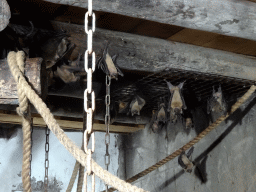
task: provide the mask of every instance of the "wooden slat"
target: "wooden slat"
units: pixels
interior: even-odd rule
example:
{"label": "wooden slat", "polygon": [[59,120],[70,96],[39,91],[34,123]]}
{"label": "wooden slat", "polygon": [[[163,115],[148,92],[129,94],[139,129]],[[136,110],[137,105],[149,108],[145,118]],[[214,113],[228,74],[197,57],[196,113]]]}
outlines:
{"label": "wooden slat", "polygon": [[[114,13],[127,16],[140,18],[157,22],[175,25],[187,28],[195,29],[233,36],[247,39],[256,40],[255,26],[256,22],[256,6],[254,2],[248,1],[239,1],[227,0],[223,1],[203,0],[188,1],[180,0],[171,1],[161,0],[151,0],[141,1],[121,0],[117,1],[101,0],[93,0],[93,10]],[[87,1],[65,0],[45,0],[45,1],[59,4],[63,4],[86,8],[87,8]]]}
{"label": "wooden slat", "polygon": [[256,42],[254,41],[249,40],[235,37],[231,37],[218,34],[209,32],[202,31],[191,29],[184,29],[169,37],[168,40],[170,40],[185,43],[196,45],[204,47],[222,50],[231,52],[245,55],[256,56]]}
{"label": "wooden slat", "polygon": [[[230,53],[222,51],[185,44],[166,40],[148,37],[113,31],[105,30],[97,28],[94,37],[94,48],[96,55],[100,56],[105,46],[104,41],[107,40],[110,42],[109,51],[111,55],[118,54],[117,63],[123,69],[140,71],[155,72],[162,70],[169,67],[172,68],[211,73],[213,74],[245,79],[252,80],[256,80],[256,77],[254,73],[256,64],[256,58]],[[70,40],[77,45],[77,52],[84,53],[87,44],[83,26],[57,22],[52,22],[52,25],[55,30],[64,30],[71,34]]]}
{"label": "wooden slat", "polygon": [[[75,121],[64,120],[56,119],[57,123],[59,124],[62,129],[67,130],[79,130],[81,131],[83,127],[83,122]],[[110,132],[117,133],[129,133],[141,130],[142,129],[144,129],[144,125],[140,125],[136,127],[132,127],[116,125],[110,125]],[[0,123],[15,124],[22,124],[22,120],[20,116],[12,114],[8,114],[0,113]],[[46,125],[44,121],[41,117],[33,117],[33,125],[36,126],[41,127],[45,127]],[[95,131],[103,131],[103,133],[106,129],[105,125],[103,124],[98,123],[94,123],[93,127]]]}

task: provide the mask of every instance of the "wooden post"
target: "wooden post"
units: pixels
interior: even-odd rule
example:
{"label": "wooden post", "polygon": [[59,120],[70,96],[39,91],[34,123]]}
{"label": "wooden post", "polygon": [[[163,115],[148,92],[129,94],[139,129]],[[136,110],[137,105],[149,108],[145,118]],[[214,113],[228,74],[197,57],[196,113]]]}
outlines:
{"label": "wooden post", "polygon": [[[13,77],[9,68],[7,60],[0,60],[0,104],[10,104],[14,105],[19,103],[18,99],[16,82],[15,81]],[[34,90],[40,95],[44,98],[46,95],[46,90],[47,86],[43,86],[41,82],[45,82],[46,76],[43,74],[45,73],[42,66],[41,67],[42,59],[43,58],[31,58],[26,60],[25,65],[25,76],[27,77],[28,81]]]}

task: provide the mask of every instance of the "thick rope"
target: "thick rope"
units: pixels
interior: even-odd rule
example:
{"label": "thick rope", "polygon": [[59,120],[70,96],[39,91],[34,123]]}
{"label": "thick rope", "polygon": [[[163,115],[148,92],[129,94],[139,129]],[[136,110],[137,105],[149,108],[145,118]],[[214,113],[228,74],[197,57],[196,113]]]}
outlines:
{"label": "thick rope", "polygon": [[78,161],[76,161],[73,171],[69,184],[67,188],[66,192],[71,192],[75,181],[76,179],[77,174],[79,170],[80,164]]}
{"label": "thick rope", "polygon": [[[38,112],[42,117],[49,128],[58,139],[60,142],[82,165],[88,169],[87,160],[87,156],[82,150],[77,147],[74,143],[64,132],[57,123],[55,119],[46,105],[30,86],[18,68],[15,63],[15,58],[16,52],[9,52],[7,59],[12,74],[17,84],[19,84],[20,89],[24,92],[29,100],[34,106]],[[145,192],[145,190],[132,185],[118,178],[102,168],[92,159],[90,164],[93,172],[101,179],[107,184],[112,186],[118,190],[122,192]]]}
{"label": "thick rope", "polygon": [[[17,86],[17,90],[19,101],[19,106],[16,110],[18,114],[22,117],[22,121],[23,139],[23,152],[22,173],[22,179],[24,191],[28,192],[32,191],[31,187],[30,172],[30,167],[31,161],[30,163],[31,145],[31,115],[30,111],[29,102],[25,94],[19,86],[19,83]],[[23,51],[19,51],[16,55],[16,63],[14,60],[14,64],[19,67],[20,73],[24,74],[25,69],[25,65],[24,58],[25,60],[25,55]]]}
{"label": "thick rope", "polygon": [[83,183],[84,177],[84,168],[80,163],[79,172],[78,180],[77,187],[77,192],[82,192]]}
{"label": "thick rope", "polygon": [[[223,121],[227,118],[241,106],[253,93],[256,89],[256,86],[252,85],[250,89],[232,106],[230,113],[226,114],[228,115],[223,115],[220,117],[213,123],[209,126],[196,137],[185,145],[174,152],[172,154],[161,160],[157,163],[141,172],[130,178],[126,180],[126,182],[131,183],[146,175],[160,167],[168,162],[178,156],[183,152],[181,151],[185,151],[190,148],[197,143],[209,133],[214,129]],[[116,190],[117,189],[111,188],[107,191],[110,192],[112,192]]]}

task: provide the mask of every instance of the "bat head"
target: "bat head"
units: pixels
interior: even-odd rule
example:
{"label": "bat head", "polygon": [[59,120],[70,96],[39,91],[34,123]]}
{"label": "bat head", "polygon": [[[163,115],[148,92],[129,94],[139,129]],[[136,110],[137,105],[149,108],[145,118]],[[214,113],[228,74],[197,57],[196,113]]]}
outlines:
{"label": "bat head", "polygon": [[131,110],[131,114],[132,116],[136,115],[140,115],[140,110],[138,109],[133,109]]}
{"label": "bat head", "polygon": [[222,92],[221,87],[220,85],[217,92],[216,93],[213,85],[213,87],[213,98],[218,101],[219,100],[223,99],[222,98]]}

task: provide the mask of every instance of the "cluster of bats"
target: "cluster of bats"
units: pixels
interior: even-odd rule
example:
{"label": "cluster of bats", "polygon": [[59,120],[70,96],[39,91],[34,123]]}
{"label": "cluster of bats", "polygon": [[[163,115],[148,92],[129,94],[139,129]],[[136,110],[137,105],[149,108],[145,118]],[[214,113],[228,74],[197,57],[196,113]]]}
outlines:
{"label": "cluster of bats", "polygon": [[[64,32],[57,32],[35,29],[32,22],[29,22],[31,27],[23,27],[9,23],[5,30],[0,33],[0,37],[3,41],[4,48],[0,47],[0,58],[6,58],[9,51],[24,50],[28,57],[43,57],[43,63],[46,67],[48,72],[48,86],[53,86],[58,83],[63,84],[75,82],[83,78],[86,82],[84,67],[80,62],[81,54],[73,54],[75,46],[68,39],[69,36]],[[169,121],[176,123],[179,116],[182,116],[185,120],[186,128],[193,128],[193,123],[192,116],[190,111],[187,107],[182,92],[184,82],[183,82],[176,86],[165,80],[168,88],[170,92],[170,96],[167,102],[165,97],[159,98],[158,105],[158,109],[152,111],[151,127],[154,133],[166,126]],[[107,43],[102,55],[97,62],[97,69],[102,69],[97,72],[96,70],[97,79],[105,80],[103,72],[104,73],[114,79],[118,80],[118,75],[123,76],[124,75],[116,63],[117,55],[111,57],[108,51],[108,43]],[[119,101],[116,107],[116,102],[112,102],[111,108],[112,120],[113,123],[117,113],[124,113],[133,115],[140,115],[140,112],[147,102],[142,93],[135,93],[130,102],[125,102]],[[213,93],[207,104],[207,113],[212,113],[227,112],[227,106],[222,93],[221,87],[219,87],[217,93],[213,87]]]}
{"label": "cluster of bats", "polygon": [[[49,77],[49,86],[50,86],[60,80],[63,83],[70,83],[78,81],[81,77],[81,72],[85,77],[84,68],[79,65],[81,57],[81,53],[73,57],[72,55],[75,45],[68,40],[68,36],[65,32],[61,33],[52,33],[36,30],[30,21],[31,28],[27,28],[19,27],[15,25],[9,24],[5,30],[0,33],[0,36],[5,47],[0,47],[0,58],[6,58],[9,51],[13,51],[24,50],[28,57],[43,57],[43,63],[47,69]],[[153,110],[150,125],[153,132],[157,132],[167,125],[168,122],[176,123],[180,116],[185,120],[185,128],[193,128],[193,123],[191,111],[186,106],[182,91],[185,81],[175,86],[165,80],[170,93],[170,96],[167,102],[165,97],[159,97],[158,106],[157,110]],[[140,112],[146,103],[146,100],[141,92],[136,92],[129,102],[117,101],[119,102],[111,102],[110,111],[111,123],[113,123],[118,113],[125,113],[128,115],[140,115]],[[104,73],[113,79],[118,80],[118,75],[123,76],[124,75],[116,63],[117,54],[111,57],[108,51],[108,43],[107,43],[102,55],[97,62],[97,69],[101,69],[104,74],[98,73],[98,76],[105,76]],[[220,85],[216,92],[214,86],[213,88],[212,96],[207,100],[207,113],[212,115],[217,114],[221,115],[227,113],[227,104],[225,100]],[[191,173],[192,169],[197,165],[191,161],[191,155],[194,149],[193,146],[186,155],[185,151],[179,156],[178,161],[179,165],[187,172]],[[205,177],[199,169],[202,177],[205,181]]]}

